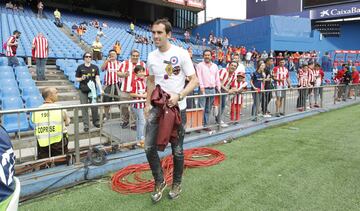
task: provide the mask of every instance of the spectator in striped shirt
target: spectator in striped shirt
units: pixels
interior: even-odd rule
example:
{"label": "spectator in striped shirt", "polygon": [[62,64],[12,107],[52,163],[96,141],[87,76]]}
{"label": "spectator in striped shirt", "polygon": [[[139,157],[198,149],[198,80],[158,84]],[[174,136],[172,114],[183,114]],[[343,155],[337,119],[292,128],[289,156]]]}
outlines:
{"label": "spectator in striped shirt", "polygon": [[297,101],[297,109],[300,111],[304,111],[304,107],[305,108],[308,91],[308,89],[304,89],[310,87],[309,81],[308,66],[307,64],[304,64],[301,69],[298,70],[297,78],[298,80],[299,94]]}
{"label": "spectator in striped shirt", "polygon": [[[108,55],[110,56],[107,59],[103,64],[101,68],[101,70],[106,72],[104,76],[104,91],[103,102],[106,102],[119,101],[120,99],[119,95],[120,91],[120,77],[125,75],[118,76],[120,69],[121,63],[116,59],[117,57],[115,50],[110,50]],[[110,112],[110,106],[105,106],[104,108],[106,121],[110,119],[109,110]]]}
{"label": "spectator in striped shirt", "polygon": [[[228,68],[224,68],[219,71],[219,75],[221,83],[221,92],[224,93],[228,93],[231,87],[230,87],[233,82],[237,79],[236,72],[236,70],[238,66],[238,62],[234,60],[229,64],[229,66]],[[216,118],[217,123],[220,123],[222,127],[225,127],[229,126],[222,121],[221,122],[221,117],[225,109],[227,97],[225,95],[220,97],[221,101],[221,108]]]}
{"label": "spectator in striped shirt", "polygon": [[6,55],[8,59],[8,66],[18,66],[19,64],[18,58],[16,57],[16,53],[18,45],[18,40],[20,37],[21,33],[17,30],[16,29],[13,33],[13,35],[8,38],[6,45]]}
{"label": "spectator in striped shirt", "polygon": [[276,112],[275,116],[278,117],[280,117],[280,115],[284,115],[284,113],[279,111],[282,106],[282,103],[284,98],[286,94],[286,92],[284,89],[292,87],[290,82],[288,69],[285,66],[285,59],[282,58],[279,62],[279,66],[276,66],[273,70],[273,79],[275,82],[275,88],[279,90],[277,91],[276,92]]}
{"label": "spectator in striped shirt", "polygon": [[[314,63],[310,61],[308,64],[308,79],[310,87],[314,87],[315,83],[316,74],[315,69]],[[314,107],[313,106],[314,90],[315,89],[312,88],[308,89],[309,105],[310,108]]]}
{"label": "spectator in striped shirt", "polygon": [[321,67],[320,64],[316,63],[314,69],[314,75],[315,79],[314,86],[314,100],[315,102],[314,107],[320,107],[319,103],[319,99],[321,96],[323,90],[321,86],[322,86],[324,76],[324,72]]}
{"label": "spectator in striped shirt", "polygon": [[33,39],[32,46],[32,48],[34,53],[33,57],[36,58],[36,70],[37,80],[41,81],[42,80],[46,80],[45,73],[45,67],[48,55],[48,41],[45,36],[41,33],[37,33],[39,34]]}
{"label": "spectator in striped shirt", "polygon": [[[131,84],[132,86],[132,83],[135,79],[135,75],[133,72],[134,68],[138,65],[140,65],[146,68],[146,66],[144,62],[139,60],[140,56],[140,52],[136,49],[131,50],[131,58],[128,60],[123,61],[120,67],[120,73],[119,71],[118,75],[123,78],[121,80],[120,95],[120,100],[123,101],[131,100],[130,93],[132,89]],[[130,118],[129,112],[129,108],[126,104],[121,107],[122,128],[128,127],[129,123],[129,116]]]}
{"label": "spectator in striped shirt", "polygon": [[[132,97],[136,100],[145,100],[147,96],[145,77],[146,73],[144,66],[138,65],[134,68],[134,72],[136,75],[136,79],[133,81],[132,86],[132,90],[130,94],[131,98]],[[145,135],[144,134],[145,123],[144,110],[145,106],[145,102],[140,102],[142,103],[136,103],[132,104],[132,111],[135,113],[136,117],[136,139],[139,145],[142,147],[144,146]]]}
{"label": "spectator in striped shirt", "polygon": [[233,81],[230,86],[232,88],[229,90],[229,94],[235,94],[235,95],[232,99],[231,103],[230,116],[230,120],[233,121],[239,121],[241,112],[242,102],[243,98],[241,93],[246,90],[248,84],[247,83],[245,80],[245,74],[240,72],[236,74],[236,80]]}

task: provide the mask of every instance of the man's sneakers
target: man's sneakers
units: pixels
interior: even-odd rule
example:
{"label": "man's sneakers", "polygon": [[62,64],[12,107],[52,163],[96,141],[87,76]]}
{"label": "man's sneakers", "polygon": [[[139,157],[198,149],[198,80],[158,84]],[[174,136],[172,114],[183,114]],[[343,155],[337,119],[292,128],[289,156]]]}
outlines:
{"label": "man's sneakers", "polygon": [[[162,197],[163,193],[163,192],[167,186],[166,182],[164,181],[160,184],[156,184],[155,187],[154,192],[151,193],[151,198],[154,204],[160,201]],[[182,190],[181,188],[181,184],[180,183],[176,183],[174,184],[173,184],[171,189],[168,194],[169,199],[174,199],[178,198]]]}
{"label": "man's sneakers", "polygon": [[156,203],[160,201],[162,197],[163,192],[167,186],[166,182],[165,181],[161,182],[163,183],[157,184],[155,186],[154,192],[151,193],[151,200],[154,202],[152,203]]}
{"label": "man's sneakers", "polygon": [[181,184],[173,184],[171,190],[170,190],[168,195],[170,199],[174,199],[178,198],[182,190],[181,188]]}

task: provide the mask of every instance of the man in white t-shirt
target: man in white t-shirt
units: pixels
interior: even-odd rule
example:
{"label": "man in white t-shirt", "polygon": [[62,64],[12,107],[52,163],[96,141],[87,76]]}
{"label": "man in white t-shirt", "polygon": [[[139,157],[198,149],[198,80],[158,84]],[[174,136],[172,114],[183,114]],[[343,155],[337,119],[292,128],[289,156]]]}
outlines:
{"label": "man in white t-shirt", "polygon": [[[151,198],[154,203],[160,201],[163,192],[167,185],[164,179],[159,156],[157,150],[157,136],[159,129],[158,117],[161,109],[155,106],[151,107],[151,97],[156,85],[160,85],[162,89],[170,95],[167,106],[172,107],[178,105],[180,109],[182,124],[178,129],[178,138],[177,143],[171,143],[174,167],[173,178],[173,184],[168,196],[173,199],[178,197],[181,191],[181,182],[184,164],[183,143],[185,131],[186,117],[186,101],[184,98],[197,87],[198,81],[193,64],[187,51],[174,45],[169,42],[171,35],[172,27],[169,21],[165,19],[159,19],[152,24],[152,36],[157,49],[148,55],[148,61],[149,76],[147,80],[147,98],[144,111],[146,119],[145,151],[155,182],[155,191],[151,194]],[[188,76],[189,82],[185,87],[185,80]]]}

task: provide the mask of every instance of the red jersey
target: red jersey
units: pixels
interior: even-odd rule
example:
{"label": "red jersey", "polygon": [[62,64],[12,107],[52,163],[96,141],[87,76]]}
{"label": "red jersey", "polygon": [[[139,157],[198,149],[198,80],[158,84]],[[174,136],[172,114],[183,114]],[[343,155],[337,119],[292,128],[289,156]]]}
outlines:
{"label": "red jersey", "polygon": [[275,66],[277,67],[274,67],[273,71],[273,75],[276,80],[276,85],[279,86],[286,86],[288,85],[286,80],[289,78],[289,72],[287,68],[285,67]]}
{"label": "red jersey", "polygon": [[[132,82],[132,88],[131,93],[142,94],[146,93],[146,84],[145,79],[138,78]],[[139,109],[143,109],[145,106],[145,102],[140,102],[142,103],[138,103],[132,104],[133,107]],[[137,97],[134,99],[139,100],[145,100],[145,98],[141,98]]]}
{"label": "red jersey", "polygon": [[341,70],[339,70],[336,75],[334,81],[338,83],[340,83],[342,80],[345,73],[345,70],[343,69]]}
{"label": "red jersey", "polygon": [[31,44],[35,45],[34,52],[34,57],[37,58],[47,58],[48,56],[48,40],[43,36],[37,36],[33,39],[33,43]]}
{"label": "red jersey", "polygon": [[133,72],[134,68],[138,65],[140,65],[146,68],[146,66],[144,62],[140,61],[136,64],[133,64],[130,60],[126,60],[121,63],[120,71],[123,73],[129,72],[129,76],[125,78],[121,79],[121,83],[122,82],[120,90],[123,92],[131,92],[132,88],[131,86],[132,82],[135,78],[135,74]]}
{"label": "red jersey", "polygon": [[9,41],[11,43],[17,43],[17,38],[14,36],[10,36],[8,40],[7,39],[6,52],[6,56],[16,56],[17,45],[11,46],[8,45]]}
{"label": "red jersey", "polygon": [[[231,87],[232,88],[236,88],[239,89],[237,90],[246,89],[247,85],[248,85],[246,81],[243,81],[239,82],[236,80],[232,82]],[[236,94],[233,98],[231,102],[233,103],[231,104],[242,104],[242,100],[243,100],[242,94]]]}
{"label": "red jersey", "polygon": [[104,76],[104,82],[106,86],[108,86],[119,83],[120,81],[120,79],[117,74],[120,70],[121,64],[120,62],[115,60],[116,61],[111,61],[107,63],[104,70],[101,71],[106,71],[106,73]]}
{"label": "red jersey", "polygon": [[234,71],[230,76],[230,74],[228,68],[223,68],[219,70],[219,77],[221,81],[222,83],[223,81],[223,86],[229,88],[233,81],[236,80],[236,75]]}
{"label": "red jersey", "polygon": [[355,84],[359,84],[360,80],[359,76],[359,72],[356,70],[352,72],[352,79],[353,79],[352,83]]}

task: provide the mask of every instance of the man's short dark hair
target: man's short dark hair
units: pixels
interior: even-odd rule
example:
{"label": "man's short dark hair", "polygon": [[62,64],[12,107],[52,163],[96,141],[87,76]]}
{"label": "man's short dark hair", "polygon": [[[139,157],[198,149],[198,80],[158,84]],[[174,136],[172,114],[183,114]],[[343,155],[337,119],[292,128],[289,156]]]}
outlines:
{"label": "man's short dark hair", "polygon": [[210,49],[205,49],[203,52],[203,56],[204,56],[206,52],[210,52],[210,55],[212,53]]}
{"label": "man's short dark hair", "polygon": [[21,34],[21,32],[17,30],[16,29],[13,33],[13,35],[17,34]]}
{"label": "man's short dark hair", "polygon": [[136,74],[140,71],[142,71],[146,69],[141,65],[137,65],[136,67],[135,65],[134,72]]}
{"label": "man's short dark hair", "polygon": [[109,50],[108,54],[110,55],[111,52],[115,52],[115,53],[117,52],[113,49],[112,49],[110,50]]}
{"label": "man's short dark hair", "polygon": [[164,18],[160,19],[157,19],[155,22],[154,21],[152,25],[156,25],[163,24],[165,26],[165,30],[166,34],[170,34],[168,33],[172,32],[172,26],[168,19]]}
{"label": "man's short dark hair", "polygon": [[273,58],[269,57],[267,59],[266,57],[265,63],[267,63],[271,60],[273,60]]}

